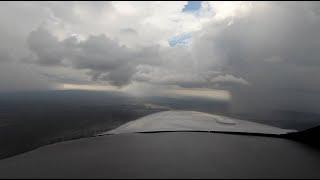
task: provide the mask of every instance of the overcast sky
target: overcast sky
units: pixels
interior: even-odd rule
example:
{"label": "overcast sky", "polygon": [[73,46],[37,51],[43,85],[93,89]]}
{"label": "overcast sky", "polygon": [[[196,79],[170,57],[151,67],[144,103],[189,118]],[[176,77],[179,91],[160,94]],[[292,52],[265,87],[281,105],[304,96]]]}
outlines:
{"label": "overcast sky", "polygon": [[119,90],[138,95],[156,95],[171,92],[208,96],[230,100],[237,110],[253,111],[279,109],[318,112],[320,108],[320,3],[315,2],[186,2],[0,2],[0,91],[63,89],[104,89]]}

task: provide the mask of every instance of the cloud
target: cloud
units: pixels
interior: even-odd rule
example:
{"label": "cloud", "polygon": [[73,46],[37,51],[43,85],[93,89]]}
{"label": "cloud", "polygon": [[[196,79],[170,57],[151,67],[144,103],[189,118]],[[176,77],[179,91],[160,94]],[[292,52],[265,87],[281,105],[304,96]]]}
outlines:
{"label": "cloud", "polygon": [[228,74],[224,75],[220,75],[215,77],[210,80],[210,82],[215,83],[227,83],[236,84],[249,85],[249,82],[248,82],[244,79],[240,77],[241,78],[238,78],[232,75]]}
{"label": "cloud", "polygon": [[38,64],[46,66],[54,66],[62,64],[63,56],[63,47],[59,44],[58,39],[45,30],[41,28],[40,28],[35,31],[32,31],[29,36],[27,40],[28,45],[30,50],[36,54],[37,58],[36,60]]}
{"label": "cloud", "polygon": [[35,72],[33,67],[31,66],[27,66],[15,63],[7,62],[5,63],[1,63],[0,68],[0,79],[1,85],[0,92],[26,91],[33,91],[53,89],[58,85],[54,83],[48,83],[48,82],[44,76],[42,76]]}
{"label": "cloud", "polygon": [[8,62],[12,61],[13,57],[12,56],[9,52],[5,51],[1,51],[3,52],[0,52],[0,63],[3,62]]}
{"label": "cloud", "polygon": [[42,29],[38,29],[30,33],[28,40],[29,49],[34,53],[36,57],[34,63],[44,66],[69,66],[75,69],[84,69],[89,70],[88,75],[91,75],[92,80],[96,81],[100,80],[107,81],[114,85],[121,86],[129,83],[132,75],[135,71],[135,65],[137,60],[135,58],[136,54],[124,46],[121,46],[116,42],[108,38],[104,35],[95,36],[91,36],[87,39],[79,42],[74,36],[60,41],[46,30]]}
{"label": "cloud", "polygon": [[149,46],[138,50],[126,47],[125,45],[121,45],[116,41],[109,38],[104,35],[92,35],[84,40],[80,40],[73,36],[60,40],[45,29],[41,28],[31,32],[28,38],[28,42],[29,48],[33,54],[34,59],[28,61],[43,66],[61,66],[81,70],[88,70],[87,75],[89,75],[93,81],[105,81],[112,85],[121,87],[130,84],[132,80],[154,84],[173,85],[184,87],[206,87],[217,82],[221,83],[222,81],[227,82],[241,83],[246,84],[245,80],[228,75],[224,80],[220,76],[213,78],[220,74],[212,73],[212,69],[204,69],[199,65],[200,69],[196,70],[198,60],[193,58],[191,52],[187,49],[183,47],[170,48],[170,47]]}
{"label": "cloud", "polygon": [[116,86],[122,86],[130,84],[132,76],[137,72],[137,66],[142,65],[157,65],[161,66],[162,62],[159,50],[157,46],[151,46],[137,50],[121,45],[116,41],[109,38],[102,34],[100,35],[92,35],[84,40],[80,40],[73,36],[66,39],[60,40],[48,31],[42,28],[36,30],[31,32],[28,38],[28,46],[31,52],[33,58],[27,61],[42,66],[56,66],[67,67],[78,70],[87,70],[86,74],[90,76],[93,81],[104,81]]}
{"label": "cloud", "polygon": [[251,4],[251,10],[246,12],[245,16],[236,16],[232,19],[232,23],[229,21],[212,22],[206,26],[206,31],[194,40],[196,45],[195,49],[200,48],[200,57],[205,54],[216,60],[215,67],[219,67],[219,71],[244,79],[250,83],[250,86],[239,86],[233,85],[225,88],[232,92],[234,110],[247,112],[280,110],[310,111],[315,112],[320,110],[313,99],[319,100],[319,96],[315,92],[319,92],[320,88],[320,84],[312,79],[320,75],[320,53],[316,50],[320,47],[319,38],[316,32],[320,25],[320,16],[315,7],[319,7],[318,3],[255,2]]}
{"label": "cloud", "polygon": [[[316,100],[319,100],[320,83],[316,80],[320,73],[320,36],[317,35],[320,28],[320,5],[316,2],[202,2],[196,14],[182,12],[188,2],[50,2],[40,3],[34,2],[18,4],[6,2],[0,8],[0,40],[7,43],[0,44],[0,63],[16,62],[20,66],[32,67],[33,75],[53,84],[104,84],[129,89],[137,84],[145,84],[133,90],[144,92],[142,88],[160,91],[168,87],[181,88],[204,88],[225,90],[231,93],[231,102],[235,111],[271,111],[277,109],[285,109],[301,111],[319,111]],[[184,46],[172,46],[167,42],[178,36]],[[24,71],[20,67],[13,71]]]}

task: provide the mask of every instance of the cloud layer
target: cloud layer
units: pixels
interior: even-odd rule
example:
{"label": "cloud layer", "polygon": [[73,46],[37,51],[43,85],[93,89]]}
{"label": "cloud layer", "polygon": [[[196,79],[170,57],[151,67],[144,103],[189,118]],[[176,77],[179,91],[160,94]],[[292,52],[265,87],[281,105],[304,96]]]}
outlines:
{"label": "cloud layer", "polygon": [[[156,87],[157,92],[167,88],[200,88],[225,90],[231,92],[233,111],[271,111],[279,109],[316,112],[320,110],[319,101],[320,81],[316,81],[320,74],[320,37],[318,33],[320,29],[320,3],[314,2],[202,2],[200,10],[189,12],[182,12],[187,2],[55,2],[33,2],[17,3],[1,2],[0,13],[0,40],[7,43],[0,45],[0,70],[6,64],[16,63],[20,66],[28,66],[35,75],[21,74],[26,79],[18,89],[22,89],[34,83],[41,82],[46,85],[40,87],[53,87],[60,84],[83,84],[88,85],[97,84],[132,89],[145,92],[151,86]],[[184,34],[188,34],[188,40],[181,45],[170,46],[170,40],[174,39],[178,41]],[[19,82],[17,77],[11,75],[6,78],[2,78],[0,82]],[[138,88],[136,84],[144,84]],[[25,70],[16,68],[20,72]]]}

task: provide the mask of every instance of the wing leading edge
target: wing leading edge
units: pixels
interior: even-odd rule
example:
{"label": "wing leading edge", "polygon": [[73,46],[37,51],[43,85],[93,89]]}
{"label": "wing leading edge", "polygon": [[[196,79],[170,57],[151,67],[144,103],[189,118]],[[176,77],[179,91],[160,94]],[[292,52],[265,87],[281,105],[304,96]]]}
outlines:
{"label": "wing leading edge", "polygon": [[135,133],[167,132],[186,131],[195,131],[212,132],[235,133],[255,134],[266,135],[284,135],[290,133],[297,132],[294,130],[289,130],[252,122],[216,115],[201,112],[191,111],[165,111],[146,116],[134,121],[125,124],[113,130],[100,134],[98,135],[110,135],[114,134]]}

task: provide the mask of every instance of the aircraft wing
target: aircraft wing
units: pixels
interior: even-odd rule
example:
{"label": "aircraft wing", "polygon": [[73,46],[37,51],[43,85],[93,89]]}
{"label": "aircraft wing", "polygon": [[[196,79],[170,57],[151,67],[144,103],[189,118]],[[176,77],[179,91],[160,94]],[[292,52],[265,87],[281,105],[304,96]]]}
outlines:
{"label": "aircraft wing", "polygon": [[197,112],[175,111],[169,111],[150,115],[124,125],[114,130],[92,137],[58,143],[42,147],[35,150],[6,159],[0,160],[0,178],[107,178],[320,178],[320,150],[310,146],[284,137],[309,137],[318,134],[318,128],[300,133],[251,122]]}
{"label": "aircraft wing", "polygon": [[293,130],[283,129],[258,123],[242,120],[216,115],[193,111],[166,111],[149,115],[134,121],[125,124],[113,130],[99,134],[102,135],[121,134],[125,133],[148,132],[161,132],[194,131],[214,132],[233,133],[257,134],[264,135],[284,135],[284,134],[296,132],[297,131]]}

